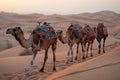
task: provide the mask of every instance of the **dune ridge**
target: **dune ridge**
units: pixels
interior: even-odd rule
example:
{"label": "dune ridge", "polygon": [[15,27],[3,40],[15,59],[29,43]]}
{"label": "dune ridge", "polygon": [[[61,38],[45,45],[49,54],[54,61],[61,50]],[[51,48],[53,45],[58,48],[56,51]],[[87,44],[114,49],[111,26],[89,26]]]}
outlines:
{"label": "dune ridge", "polygon": [[[55,80],[66,80],[64,79],[73,80],[120,80],[119,74],[120,60],[120,31],[120,14],[110,11],[100,11],[102,12],[90,13],[83,13],[79,14],[63,15],[56,14],[50,15],[45,15],[37,13],[29,14],[21,14],[13,13],[1,12],[0,15],[0,80]],[[56,72],[52,72],[52,65],[53,67],[52,58],[52,52],[50,48],[49,53],[49,57],[45,66],[45,73],[38,72],[41,67],[43,63],[44,57],[44,51],[38,52],[38,54],[36,58],[35,63],[33,67],[32,76],[26,76],[24,75],[28,72],[30,60],[32,59],[32,55],[28,56],[19,56],[19,54],[23,52],[26,49],[23,49],[15,39],[10,35],[6,35],[6,32],[7,28],[16,27],[20,26],[25,34],[25,38],[27,39],[37,24],[37,21],[42,21],[42,22],[46,21],[51,23],[51,24],[55,30],[63,30],[65,36],[65,34],[66,30],[70,24],[71,23],[76,22],[74,23],[78,23],[82,26],[84,26],[84,24],[88,24],[92,27],[96,26],[99,22],[104,22],[105,26],[107,26],[109,34],[106,44],[106,53],[104,54],[102,53],[101,55],[97,54],[98,50],[98,44],[96,40],[95,40],[93,48],[94,55],[93,56],[95,57],[90,57],[85,60],[81,60],[81,56],[79,56],[80,58],[79,60],[69,64],[66,64],[66,59],[68,47],[67,44],[63,44],[58,41],[56,53],[56,60],[57,58],[56,64],[57,70]],[[76,45],[73,46],[74,56],[75,56],[76,49]],[[8,48],[8,44],[11,45],[11,48]],[[80,54],[81,52],[81,46],[80,48]],[[100,75],[98,77],[97,73],[98,74]],[[84,76],[87,75],[88,77]]]}

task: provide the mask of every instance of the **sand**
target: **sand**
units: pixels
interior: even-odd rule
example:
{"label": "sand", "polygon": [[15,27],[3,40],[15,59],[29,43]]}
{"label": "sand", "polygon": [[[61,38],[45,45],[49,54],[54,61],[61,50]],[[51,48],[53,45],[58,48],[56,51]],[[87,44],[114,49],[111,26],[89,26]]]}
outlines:
{"label": "sand", "polygon": [[[38,14],[31,14],[25,15],[6,13],[2,13],[1,12],[0,17],[3,16],[0,20],[0,69],[0,80],[66,80],[64,79],[73,80],[120,80],[119,74],[120,74],[120,47],[120,29],[119,22],[120,20],[117,16],[120,14],[111,13],[112,17],[117,20],[119,21],[117,22],[106,16],[106,17],[101,15],[102,14],[104,14],[102,12],[100,13],[89,14],[73,15],[49,15],[49,16]],[[32,60],[32,55],[28,56],[19,56],[19,54],[23,52],[25,49],[21,47],[17,41],[10,35],[6,35],[6,29],[9,27],[13,27],[18,26],[22,27],[22,28],[25,33],[25,37],[28,38],[30,34],[30,33],[34,28],[38,20],[44,21],[48,21],[52,23],[51,25],[56,29],[54,30],[58,30],[60,29],[64,31],[64,35],[67,28],[71,22],[77,22],[83,25],[86,23],[92,26],[94,26],[99,22],[101,18],[102,18],[106,25],[107,25],[109,33],[109,37],[107,38],[106,47],[106,53],[104,54],[97,54],[98,46],[98,44],[96,40],[95,40],[93,48],[94,56],[95,57],[90,57],[86,60],[82,60],[80,59],[69,64],[66,64],[66,60],[68,48],[68,44],[63,44],[58,41],[57,45],[56,56],[56,65],[57,71],[55,72],[52,71],[53,63],[51,47],[49,51],[48,59],[45,66],[45,73],[43,73],[39,72],[39,71],[42,66],[44,58],[44,51],[38,52],[37,57],[36,57],[32,72],[32,76],[28,76],[24,75],[28,72],[29,68],[31,58]],[[7,49],[6,46],[7,46],[6,42],[7,40],[12,44],[12,48]],[[74,56],[75,56],[76,49],[76,45],[73,46]],[[94,19],[90,19],[94,14]],[[81,52],[81,45],[80,47],[80,54]],[[100,15],[99,17],[98,14],[100,14]]]}
{"label": "sand", "polygon": [[[85,74],[90,75],[90,71],[91,72],[96,74],[98,69],[103,69],[104,67],[103,68],[100,67],[113,64],[115,64],[115,66],[112,66],[113,67],[111,71],[115,69],[119,74],[119,70],[117,70],[116,63],[117,65],[118,66],[117,62],[120,61],[119,50],[120,52],[120,44],[119,40],[115,39],[112,38],[114,37],[109,37],[106,49],[106,53],[102,55],[99,55],[98,56],[97,51],[95,47],[94,54],[94,58],[89,57],[86,61],[80,60],[72,62],[74,63],[66,64],[66,53],[68,49],[67,45],[65,45],[64,44],[64,47],[59,47],[62,46],[63,46],[60,42],[58,42],[58,48],[60,49],[57,49],[56,58],[57,58],[56,65],[57,70],[56,72],[52,72],[53,63],[52,60],[52,53],[50,48],[49,53],[49,57],[45,67],[45,73],[43,73],[39,72],[39,71],[42,66],[44,58],[44,51],[39,52],[35,60],[35,63],[33,67],[32,76],[27,77],[27,76],[24,75],[28,72],[30,60],[32,59],[32,56],[13,56],[6,57],[0,58],[0,75],[2,80],[43,80],[47,78],[47,80],[53,80],[57,78],[59,80],[63,79],[63,80],[67,78],[73,80],[71,77],[71,76],[77,80],[77,78],[73,76],[75,75],[76,77],[77,75],[81,74],[81,76]],[[108,72],[110,71],[105,69],[105,74],[110,73]],[[11,53],[15,53],[14,50],[15,49],[11,49]],[[92,78],[97,78],[98,75],[94,76],[96,77],[90,78],[94,80],[96,80]],[[5,53],[9,53],[10,51],[8,50],[6,50]],[[74,47],[74,53],[75,51],[76,44]],[[109,74],[108,77],[109,79],[109,75],[111,76],[112,74]],[[80,73],[82,72],[80,71],[85,71],[85,72]],[[78,76],[78,80],[79,80],[80,77]],[[102,72],[104,72],[104,69],[103,71],[99,70]],[[93,69],[93,68],[97,68],[97,69]],[[63,75],[67,75],[69,76],[65,76]],[[64,76],[63,78],[60,76]],[[82,79],[86,79],[86,77]],[[111,66],[110,65],[110,70],[111,68]],[[109,67],[105,67],[106,68],[108,68]],[[89,71],[86,71],[87,69]],[[116,72],[115,72],[116,74],[118,73]],[[105,78],[106,80],[107,78],[107,77]],[[113,79],[114,78],[110,79],[113,80]],[[110,43],[111,42],[113,43]],[[74,55],[75,57],[75,54]],[[94,70],[91,70],[92,69]]]}
{"label": "sand", "polygon": [[54,74],[50,76],[46,79],[44,80],[120,80],[120,75],[119,77],[120,71],[120,53],[119,55],[120,50],[120,46],[118,47],[113,49],[109,51],[109,52],[98,57],[84,62],[83,63],[79,63],[75,65],[73,65],[70,67],[64,70],[60,71],[59,72]]}

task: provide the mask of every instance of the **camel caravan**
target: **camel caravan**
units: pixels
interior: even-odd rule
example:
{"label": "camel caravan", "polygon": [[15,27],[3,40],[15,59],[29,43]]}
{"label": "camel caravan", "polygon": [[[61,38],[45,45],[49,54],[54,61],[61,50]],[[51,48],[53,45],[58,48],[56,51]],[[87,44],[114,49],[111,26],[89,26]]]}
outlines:
{"label": "camel caravan", "polygon": [[55,31],[51,25],[49,24],[51,23],[44,22],[43,24],[40,22],[38,22],[38,24],[34,30],[32,32],[28,39],[25,39],[23,31],[21,28],[22,27],[9,28],[7,29],[6,34],[10,34],[15,37],[15,38],[23,48],[32,48],[33,53],[33,57],[31,61],[30,62],[30,67],[28,72],[29,73],[25,74],[29,76],[32,75],[32,67],[34,63],[34,61],[38,51],[45,50],[45,54],[43,65],[41,69],[38,71],[43,72],[44,72],[44,68],[48,57],[48,50],[52,45],[53,57],[53,71],[56,71],[56,67],[55,62],[56,62],[56,58],[55,54],[57,45],[57,38],[61,43],[66,44],[68,44],[69,48],[68,52],[67,53],[67,61],[65,62],[69,63],[74,61],[73,53],[73,49],[72,48],[75,43],[77,46],[75,60],[77,60],[81,57],[77,56],[80,54],[79,47],[79,45],[81,45],[82,55],[82,59],[84,59],[88,58],[89,48],[90,46],[90,55],[92,58],[93,54],[92,49],[95,37],[99,44],[98,47],[99,48],[98,52],[100,55],[101,51],[101,42],[103,38],[103,53],[105,53],[105,41],[108,36],[107,28],[105,27],[103,23],[98,23],[97,27],[91,27],[88,25],[86,23],[84,27],[83,27],[77,23],[71,23],[69,27],[68,27],[66,31],[66,35],[64,36],[63,37],[63,32],[64,31],[60,30]]}

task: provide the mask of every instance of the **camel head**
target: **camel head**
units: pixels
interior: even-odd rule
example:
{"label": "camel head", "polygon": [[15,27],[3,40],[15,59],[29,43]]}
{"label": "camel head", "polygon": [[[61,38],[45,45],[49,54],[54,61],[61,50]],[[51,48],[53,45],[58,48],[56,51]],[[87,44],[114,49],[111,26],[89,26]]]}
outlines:
{"label": "camel head", "polygon": [[14,28],[8,28],[6,32],[6,34],[10,34],[14,36],[19,34],[23,34],[23,32],[21,28],[20,27],[16,27]]}
{"label": "camel head", "polygon": [[21,28],[20,27],[16,27],[14,28],[8,28],[6,32],[6,34],[10,34],[16,38],[16,40],[20,41],[19,40],[19,37],[22,36],[24,36],[24,34]]}
{"label": "camel head", "polygon": [[6,34],[9,34],[14,35],[14,30],[16,29],[12,28],[8,28],[10,29],[7,29]]}
{"label": "camel head", "polygon": [[63,31],[61,30],[59,30],[56,32],[58,37],[63,36]]}

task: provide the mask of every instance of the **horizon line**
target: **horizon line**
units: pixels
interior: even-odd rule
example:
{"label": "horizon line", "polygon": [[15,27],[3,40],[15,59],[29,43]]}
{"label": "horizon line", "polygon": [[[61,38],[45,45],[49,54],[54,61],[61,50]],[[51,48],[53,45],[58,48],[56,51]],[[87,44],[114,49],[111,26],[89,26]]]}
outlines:
{"label": "horizon line", "polygon": [[78,14],[91,13],[103,12],[107,11],[105,12],[111,12],[115,13],[120,14],[120,12],[109,10],[102,10],[98,11],[94,11],[90,12],[92,11],[88,12],[84,12],[76,13],[64,14],[55,13],[49,14],[37,12],[32,12],[26,13],[22,13],[10,11],[0,11],[0,13],[6,13],[17,14],[24,15],[31,14],[35,14],[48,15],[73,15]]}

